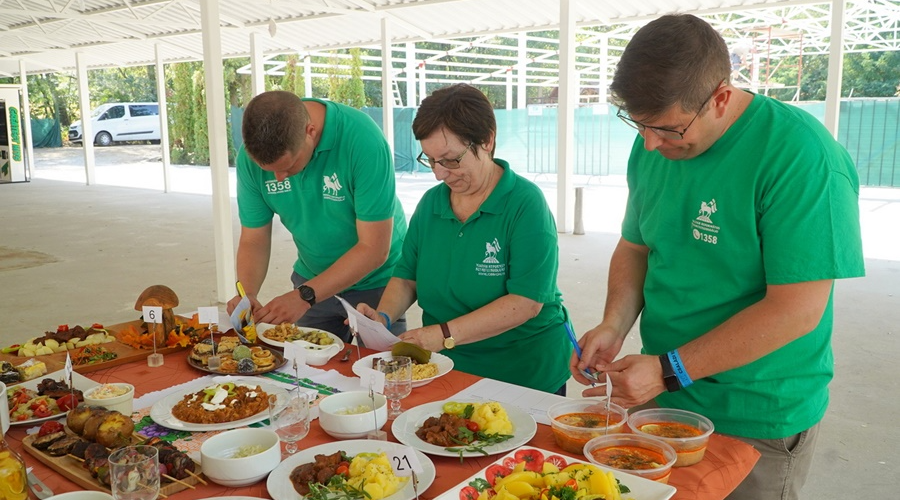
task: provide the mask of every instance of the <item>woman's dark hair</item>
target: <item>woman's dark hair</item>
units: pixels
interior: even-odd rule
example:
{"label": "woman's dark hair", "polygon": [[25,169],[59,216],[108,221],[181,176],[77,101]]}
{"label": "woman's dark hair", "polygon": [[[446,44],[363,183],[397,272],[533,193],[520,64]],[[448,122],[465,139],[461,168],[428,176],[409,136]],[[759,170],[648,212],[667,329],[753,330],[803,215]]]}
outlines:
{"label": "woman's dark hair", "polygon": [[266,165],[273,163],[289,152],[294,153],[298,150],[305,137],[307,125],[310,119],[307,109],[300,98],[291,92],[283,91],[270,91],[259,94],[250,101],[245,110],[242,122],[242,133],[245,149],[251,158],[259,164]]}
{"label": "woman's dark hair", "polygon": [[[422,101],[412,125],[413,132],[416,139],[421,141],[441,128],[445,128],[465,142],[471,142],[475,144],[485,144],[496,136],[496,121],[492,105],[485,95],[479,89],[467,84],[456,84],[436,91]],[[491,152],[492,158],[496,147],[496,141],[494,141]],[[474,154],[478,155],[478,148],[473,148]]]}
{"label": "woman's dark hair", "polygon": [[680,105],[686,112],[699,112],[722,81],[729,82],[731,70],[729,52],[723,38],[706,22],[696,16],[685,14],[675,14],[664,16],[651,22],[639,30],[625,48],[610,86],[612,102],[633,116],[640,116],[645,119],[658,117],[676,105]]}

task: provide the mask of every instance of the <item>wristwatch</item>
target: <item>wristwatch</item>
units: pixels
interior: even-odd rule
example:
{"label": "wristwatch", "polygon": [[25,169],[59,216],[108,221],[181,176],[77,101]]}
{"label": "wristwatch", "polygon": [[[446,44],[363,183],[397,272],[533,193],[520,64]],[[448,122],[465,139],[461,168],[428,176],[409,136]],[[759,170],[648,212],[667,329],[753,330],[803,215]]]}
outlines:
{"label": "wristwatch", "polygon": [[440,327],[442,331],[444,339],[443,342],[443,347],[446,349],[453,349],[455,346],[455,340],[452,336],[449,330],[447,323],[441,323]]}
{"label": "wristwatch", "polygon": [[664,383],[668,392],[675,392],[681,389],[681,385],[675,373],[667,354],[663,354],[658,357],[662,367]]}
{"label": "wristwatch", "polygon": [[314,289],[304,284],[296,288],[298,291],[300,296],[304,301],[308,302],[310,306],[314,306],[316,302],[316,294]]}

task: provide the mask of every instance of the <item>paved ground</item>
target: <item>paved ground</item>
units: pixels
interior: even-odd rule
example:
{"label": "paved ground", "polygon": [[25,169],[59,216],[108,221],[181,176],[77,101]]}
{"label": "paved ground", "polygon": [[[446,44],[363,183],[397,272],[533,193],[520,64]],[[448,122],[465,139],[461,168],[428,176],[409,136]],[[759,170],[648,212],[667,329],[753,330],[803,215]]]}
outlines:
{"label": "paved ground", "polygon": [[[97,148],[97,185],[86,187],[79,149],[57,148],[36,151],[37,161],[33,182],[0,187],[0,345],[25,340],[60,323],[122,322],[137,318],[132,305],[145,286],[160,283],[172,286],[181,298],[183,312],[215,302],[215,260],[212,244],[212,206],[209,196],[209,171],[204,167],[173,167],[173,192],[164,195],[158,145]],[[894,381],[900,378],[900,344],[897,340],[900,318],[900,190],[863,189],[861,205],[868,277],[836,283],[834,352],[837,363],[831,405],[824,420],[812,478],[806,489],[805,499],[895,498],[900,468],[897,449],[900,431],[893,422],[900,409]],[[609,257],[617,239],[626,191],[620,179],[578,179],[585,188],[585,235],[560,234],[560,286],[578,333],[598,323],[604,300]],[[294,254],[289,235],[277,224],[269,279],[261,292],[265,299],[286,286]],[[422,192],[435,183],[430,175],[400,176],[397,189],[409,214]],[[537,178],[554,208],[553,179]],[[640,344],[633,333],[624,350],[637,353]],[[417,314],[411,314],[411,325],[421,324]],[[572,383],[569,394],[577,394],[580,387]]]}

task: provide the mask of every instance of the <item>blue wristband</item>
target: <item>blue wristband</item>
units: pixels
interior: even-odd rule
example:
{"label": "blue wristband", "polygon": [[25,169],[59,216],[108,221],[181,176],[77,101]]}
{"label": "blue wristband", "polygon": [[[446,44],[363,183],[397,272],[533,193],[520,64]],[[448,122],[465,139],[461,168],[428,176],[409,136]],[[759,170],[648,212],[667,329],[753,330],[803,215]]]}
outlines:
{"label": "blue wristband", "polygon": [[685,388],[693,384],[692,380],[684,367],[681,357],[676,349],[667,353],[667,356],[671,364],[673,370],[682,388]]}
{"label": "blue wristband", "polygon": [[392,323],[390,318],[386,313],[379,311],[376,313],[383,317],[386,322],[386,327],[389,331],[390,330]]}

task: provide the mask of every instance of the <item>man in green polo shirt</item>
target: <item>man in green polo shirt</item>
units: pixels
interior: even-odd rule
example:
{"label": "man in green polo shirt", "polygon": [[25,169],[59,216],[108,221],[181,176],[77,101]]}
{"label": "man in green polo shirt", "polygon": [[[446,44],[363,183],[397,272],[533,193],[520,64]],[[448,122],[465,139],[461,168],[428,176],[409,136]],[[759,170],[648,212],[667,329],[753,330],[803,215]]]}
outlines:
{"label": "man in green polo shirt", "polygon": [[[712,419],[716,431],[750,443],[762,454],[755,468],[727,499],[797,499],[810,470],[818,429],[828,404],[828,384],[834,373],[831,345],[833,280],[864,276],[859,219],[857,171],[848,153],[815,118],[795,107],[731,86],[729,52],[723,39],[708,23],[692,15],[667,15],[638,30],[620,59],[611,88],[621,119],[638,131],[628,164],[629,195],[621,239],[611,258],[606,308],[601,324],[584,335],[582,360],[572,359],[570,370],[579,382],[588,383],[579,370],[588,367],[609,375],[613,383],[612,400],[629,408],[649,402],[695,412]],[[643,354],[616,359],[626,336],[639,315]],[[604,395],[606,388],[587,389],[584,395]]]}
{"label": "man in green polo shirt", "polygon": [[[277,324],[285,322],[327,330],[350,341],[344,309],[333,296],[338,293],[351,304],[362,302],[377,303],[399,257],[407,221],[395,192],[395,181],[391,151],[380,129],[368,116],[356,109],[333,102],[300,98],[290,92],[272,91],[257,95],[248,105],[243,118],[242,131],[244,142],[237,159],[237,195],[242,228],[237,255],[237,275],[252,303],[255,322]],[[293,237],[298,252],[291,277],[293,289],[277,296],[263,306],[256,298],[268,270],[272,241],[272,220],[276,214]],[[395,333],[405,332],[405,321],[401,318],[391,326]],[[234,297],[227,305],[230,314],[241,297]]]}

